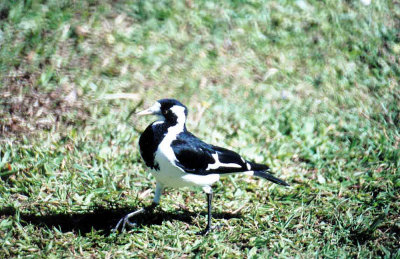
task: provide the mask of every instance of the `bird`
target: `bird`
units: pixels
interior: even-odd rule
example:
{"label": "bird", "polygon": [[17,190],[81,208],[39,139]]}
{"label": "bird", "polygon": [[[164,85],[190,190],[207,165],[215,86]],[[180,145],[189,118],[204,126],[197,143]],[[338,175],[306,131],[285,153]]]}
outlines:
{"label": "bird", "polygon": [[270,167],[267,165],[257,163],[247,160],[237,153],[231,150],[206,143],[188,131],[186,127],[186,123],[188,115],[188,108],[176,99],[160,99],[153,104],[150,108],[137,113],[138,116],[151,115],[157,116],[157,119],[146,128],[139,138],[139,145],[140,153],[147,167],[151,169],[152,174],[156,180],[156,187],[153,201],[151,205],[129,213],[119,220],[113,231],[118,231],[121,225],[123,231],[127,225],[133,227],[137,223],[131,222],[131,218],[143,213],[152,211],[155,207],[159,205],[162,192],[166,187],[178,188],[185,187],[200,187],[205,193],[207,197],[207,224],[205,228],[197,234],[205,235],[215,228],[211,225],[212,215],[212,200],[213,196],[212,185],[220,180],[220,176],[239,173],[247,175],[261,177],[274,183],[285,186],[290,186],[285,181],[273,176]]}

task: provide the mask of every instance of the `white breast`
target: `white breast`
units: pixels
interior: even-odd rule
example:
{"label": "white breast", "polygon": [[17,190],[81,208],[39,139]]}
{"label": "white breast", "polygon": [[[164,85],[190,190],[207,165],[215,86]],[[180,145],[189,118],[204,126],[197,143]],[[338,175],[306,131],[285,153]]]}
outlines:
{"label": "white breast", "polygon": [[202,186],[200,187],[208,186],[219,180],[219,174],[201,175],[192,174],[184,172],[181,168],[175,165],[175,161],[177,161],[175,154],[170,144],[177,138],[177,135],[183,131],[183,125],[179,123],[174,126],[169,128],[167,134],[159,145],[155,155],[155,161],[159,166],[160,170],[152,172],[156,179],[166,187],[171,187],[178,188],[188,186]]}

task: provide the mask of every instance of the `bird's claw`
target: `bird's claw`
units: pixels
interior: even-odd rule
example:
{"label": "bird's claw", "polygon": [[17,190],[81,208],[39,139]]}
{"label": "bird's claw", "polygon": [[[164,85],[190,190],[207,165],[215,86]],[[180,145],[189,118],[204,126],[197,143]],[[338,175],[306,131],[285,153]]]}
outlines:
{"label": "bird's claw", "polygon": [[220,230],[222,226],[221,224],[217,224],[219,225],[208,226],[203,230],[201,231],[196,233],[196,235],[200,235],[204,236],[215,230]]}
{"label": "bird's claw", "polygon": [[122,224],[121,231],[124,231],[127,224],[129,227],[133,227],[137,226],[137,223],[133,222],[132,222],[129,220],[130,218],[146,212],[146,208],[142,208],[138,210],[130,213],[129,213],[119,220],[116,226],[110,230],[113,232],[117,232],[118,231],[121,224]]}
{"label": "bird's claw", "polygon": [[137,223],[133,222],[130,222],[129,220],[128,213],[128,215],[127,215],[120,219],[115,227],[110,230],[113,232],[117,232],[119,228],[119,227],[122,223],[121,231],[124,231],[126,227],[126,225],[127,225],[132,228],[133,227],[137,226]]}

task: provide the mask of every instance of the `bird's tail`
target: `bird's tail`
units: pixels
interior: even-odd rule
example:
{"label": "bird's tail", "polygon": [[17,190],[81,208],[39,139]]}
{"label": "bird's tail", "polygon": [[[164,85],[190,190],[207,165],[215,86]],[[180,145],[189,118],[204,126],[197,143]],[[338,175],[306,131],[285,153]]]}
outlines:
{"label": "bird's tail", "polygon": [[254,175],[260,177],[261,177],[270,181],[274,183],[279,184],[285,186],[290,186],[289,184],[282,180],[264,171],[254,171]]}
{"label": "bird's tail", "polygon": [[270,181],[274,183],[279,184],[285,186],[290,186],[289,184],[282,180],[276,177],[269,173],[267,172],[271,172],[270,168],[266,165],[249,162],[248,161],[249,165],[250,163],[251,169],[254,173],[255,176],[261,177]]}

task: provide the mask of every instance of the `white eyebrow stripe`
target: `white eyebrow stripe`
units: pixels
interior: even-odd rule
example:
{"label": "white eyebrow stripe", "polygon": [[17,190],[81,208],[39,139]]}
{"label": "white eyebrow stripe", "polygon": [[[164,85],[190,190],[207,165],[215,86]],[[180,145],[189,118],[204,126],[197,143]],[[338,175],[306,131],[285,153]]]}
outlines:
{"label": "white eyebrow stripe", "polygon": [[235,163],[222,163],[219,161],[218,154],[216,153],[214,154],[212,154],[212,156],[215,160],[215,163],[213,164],[209,164],[207,168],[205,169],[208,170],[213,169],[217,169],[222,167],[233,168],[242,168],[242,166]]}

